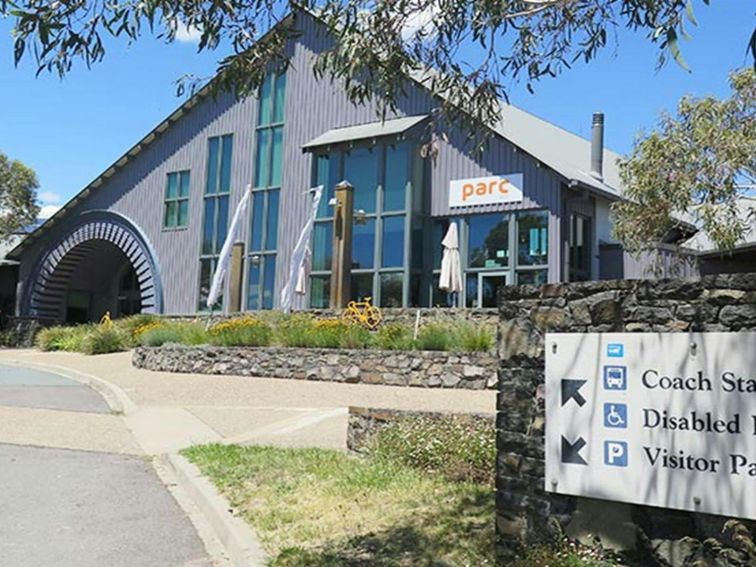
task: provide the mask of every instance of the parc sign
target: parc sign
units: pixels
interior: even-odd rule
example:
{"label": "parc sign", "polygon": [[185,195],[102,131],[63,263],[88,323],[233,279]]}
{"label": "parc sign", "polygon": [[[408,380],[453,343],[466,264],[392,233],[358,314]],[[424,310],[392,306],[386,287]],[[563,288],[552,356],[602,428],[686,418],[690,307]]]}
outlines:
{"label": "parc sign", "polygon": [[465,207],[479,205],[523,202],[523,174],[518,173],[504,176],[493,176],[454,180],[450,181],[449,194],[449,207]]}
{"label": "parc sign", "polygon": [[751,519],[756,517],[756,333],[626,333],[546,334],[546,453],[545,490],[550,492]]}

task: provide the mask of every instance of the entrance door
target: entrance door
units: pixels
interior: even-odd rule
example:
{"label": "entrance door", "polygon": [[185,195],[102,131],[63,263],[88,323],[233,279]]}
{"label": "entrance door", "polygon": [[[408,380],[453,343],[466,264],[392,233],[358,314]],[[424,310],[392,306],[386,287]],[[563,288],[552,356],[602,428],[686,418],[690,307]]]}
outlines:
{"label": "entrance door", "polygon": [[507,285],[507,272],[482,272],[478,274],[478,307],[485,308],[496,308],[497,290],[499,287]]}

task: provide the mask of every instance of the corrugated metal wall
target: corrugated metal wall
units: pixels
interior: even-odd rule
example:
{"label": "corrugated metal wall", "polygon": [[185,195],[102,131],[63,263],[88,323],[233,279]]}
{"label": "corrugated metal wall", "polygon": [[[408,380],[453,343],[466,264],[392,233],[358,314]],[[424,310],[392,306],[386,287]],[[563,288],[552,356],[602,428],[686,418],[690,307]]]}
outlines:
{"label": "corrugated metal wall", "polygon": [[[196,310],[198,299],[199,258],[208,138],[229,133],[234,135],[233,149],[231,211],[239,199],[244,188],[253,179],[255,133],[257,106],[255,98],[236,102],[231,95],[204,99],[96,190],[69,215],[87,210],[108,209],[124,214],[142,230],[156,252],[164,288],[164,311],[168,313],[190,313]],[[296,19],[303,34],[289,46],[291,63],[287,76],[282,185],[280,209],[276,287],[276,304],[287,277],[290,255],[303,223],[309,197],[305,193],[311,183],[311,156],[300,151],[303,144],[332,128],[377,121],[374,105],[356,106],[350,103],[341,89],[324,81],[316,81],[310,67],[313,57],[328,47],[329,40],[311,17],[302,15]],[[431,215],[438,216],[452,214],[447,204],[449,180],[496,174],[523,173],[525,201],[517,204],[471,208],[468,212],[485,212],[546,207],[550,212],[549,281],[558,281],[560,272],[560,179],[555,173],[504,140],[493,138],[487,151],[476,160],[464,150],[463,137],[460,133],[441,143],[438,158],[430,168],[426,189],[432,192]],[[188,228],[162,230],[163,202],[167,172],[191,170]],[[39,254],[53,246],[63,236],[61,224],[46,231],[42,239],[27,249],[22,258],[21,280],[27,277]],[[433,106],[433,100],[421,88],[409,87],[406,98],[400,102],[397,115],[417,115],[427,113]],[[301,306],[302,298],[297,297],[295,307]]]}

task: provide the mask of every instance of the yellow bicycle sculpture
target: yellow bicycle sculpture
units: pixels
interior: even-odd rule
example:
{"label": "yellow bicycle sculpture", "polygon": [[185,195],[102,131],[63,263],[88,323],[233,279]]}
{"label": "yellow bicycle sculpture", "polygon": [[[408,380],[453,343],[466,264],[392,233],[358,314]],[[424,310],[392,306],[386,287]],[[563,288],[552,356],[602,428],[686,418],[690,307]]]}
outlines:
{"label": "yellow bicycle sculpture", "polygon": [[355,324],[360,324],[371,330],[377,329],[382,319],[382,315],[379,308],[371,304],[371,297],[367,297],[362,301],[350,301],[342,314],[343,319]]}

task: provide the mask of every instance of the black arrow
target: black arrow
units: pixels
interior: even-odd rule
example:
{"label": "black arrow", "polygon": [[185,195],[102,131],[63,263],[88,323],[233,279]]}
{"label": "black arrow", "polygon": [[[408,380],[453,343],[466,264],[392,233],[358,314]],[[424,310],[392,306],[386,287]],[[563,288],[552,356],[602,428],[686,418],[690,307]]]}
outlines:
{"label": "black arrow", "polygon": [[586,441],[581,436],[572,445],[563,435],[561,438],[561,460],[563,463],[574,464],[587,465],[587,463],[579,454],[580,450],[586,445]]}
{"label": "black arrow", "polygon": [[560,405],[564,406],[570,399],[574,399],[581,408],[586,402],[585,398],[579,393],[580,388],[586,383],[586,380],[562,379],[561,384],[561,397],[562,401]]}

